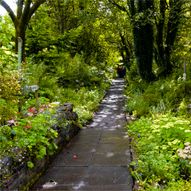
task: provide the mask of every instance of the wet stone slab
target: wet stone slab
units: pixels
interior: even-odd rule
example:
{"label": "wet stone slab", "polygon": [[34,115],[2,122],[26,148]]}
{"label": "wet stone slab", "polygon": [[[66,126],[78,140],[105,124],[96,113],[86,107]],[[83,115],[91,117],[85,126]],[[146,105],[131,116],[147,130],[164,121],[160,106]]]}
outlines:
{"label": "wet stone slab", "polygon": [[125,136],[108,136],[110,135],[102,137],[100,139],[100,144],[110,143],[117,144],[121,144],[119,143],[123,144],[122,143],[128,147],[129,143],[129,139],[128,136],[123,135]]}
{"label": "wet stone slab", "polygon": [[49,189],[53,190],[60,185],[70,185],[70,187],[76,185],[80,182],[83,181],[84,177],[87,175],[88,167],[54,167],[50,169],[46,171],[46,173],[37,183],[32,189],[33,190],[44,190],[46,187],[47,189],[46,184],[52,181],[55,181],[56,185],[54,187],[54,185]]}
{"label": "wet stone slab", "polygon": [[70,153],[77,153],[81,152],[81,148],[83,148],[83,152],[89,153],[94,152],[94,151],[97,146],[97,144],[92,144],[78,143],[80,144],[71,145],[71,146],[67,148],[67,152]]}
{"label": "wet stone slab", "polygon": [[75,144],[86,144],[93,145],[97,144],[98,141],[100,137],[100,136],[99,132],[98,134],[92,135],[87,135],[89,134],[85,135],[86,134],[78,136],[77,136],[73,139],[71,143],[73,143],[75,147]]}
{"label": "wet stone slab", "polygon": [[95,153],[93,157],[93,159],[91,163],[92,165],[101,166],[128,166],[126,165],[130,162],[130,158],[129,154],[131,153],[124,153],[122,154],[114,152],[109,152],[110,151],[103,153],[104,152],[100,153]]}
{"label": "wet stone slab", "polygon": [[89,185],[108,185],[125,184],[129,184],[129,183],[131,180],[130,175],[128,171],[127,167],[104,167],[92,166],[88,168],[88,174],[86,178],[84,179],[86,183],[87,181]]}
{"label": "wet stone slab", "polygon": [[88,166],[90,163],[92,157],[92,153],[90,152],[80,151],[76,152],[70,151],[66,151],[68,152],[64,152],[63,155],[60,155],[53,161],[52,166],[61,166],[59,167],[66,166]]}
{"label": "wet stone slab", "polygon": [[122,154],[127,155],[125,154],[131,152],[129,151],[129,147],[126,145],[122,143],[116,144],[109,144],[111,143],[107,144],[107,143],[105,144],[99,144],[96,148],[96,153],[100,153],[113,152]]}
{"label": "wet stone slab", "polygon": [[124,104],[125,98],[123,94],[124,82],[121,78],[113,81],[112,85],[106,96],[100,106],[100,110],[95,115],[92,123],[85,127],[81,131],[62,151],[55,159],[47,171],[34,186],[31,190],[72,191],[122,191],[132,191],[133,182],[128,167],[131,160],[131,156],[129,146],[129,136],[124,128],[126,125],[126,121],[124,111]]}

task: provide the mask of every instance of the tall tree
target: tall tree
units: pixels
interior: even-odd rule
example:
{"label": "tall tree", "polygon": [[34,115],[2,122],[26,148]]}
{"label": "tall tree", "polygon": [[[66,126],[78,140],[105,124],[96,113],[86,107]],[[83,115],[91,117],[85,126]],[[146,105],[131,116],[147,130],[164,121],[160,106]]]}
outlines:
{"label": "tall tree", "polygon": [[[105,21],[106,22],[105,27],[107,26],[107,32],[109,37],[107,39],[109,43],[113,46],[115,46],[116,50],[120,55],[121,59],[120,61],[122,61],[129,70],[130,68],[130,60],[132,59],[133,55],[133,46],[130,22],[128,20],[127,15],[128,10],[121,4],[119,4],[112,0],[107,0],[105,1],[101,1],[99,9],[104,11],[104,15]],[[120,12],[118,11],[121,10]]]}
{"label": "tall tree", "polygon": [[4,0],[0,0],[0,5],[4,7],[8,13],[11,18],[15,28],[15,36],[16,52],[18,49],[18,38],[20,37],[22,40],[22,61],[24,61],[25,57],[25,40],[26,30],[30,20],[33,15],[39,7],[42,4],[47,0],[33,0],[35,1],[29,0],[25,0],[27,1],[21,0],[17,0],[17,8],[16,15],[14,12],[8,4]]}
{"label": "tall tree", "polygon": [[139,73],[142,79],[149,82],[155,79],[154,75],[152,71],[153,55],[153,47],[154,39],[152,17],[154,8],[154,4],[153,0],[140,0],[138,1],[137,2],[137,8],[135,13],[137,14],[133,15],[132,14],[133,20],[133,30],[134,38],[135,54],[137,62]]}
{"label": "tall tree", "polygon": [[171,55],[173,50],[174,44],[176,40],[178,32],[181,22],[181,18],[182,18],[184,14],[183,10],[186,3],[186,1],[184,0],[168,0],[170,1],[164,0],[160,0],[159,9],[159,17],[157,22],[156,23],[156,30],[157,28],[156,39],[157,51],[155,52],[156,54],[156,61],[159,66],[160,66],[161,70],[161,75],[165,76],[171,73],[173,68],[173,65],[171,61]]}
{"label": "tall tree", "polygon": [[134,47],[137,64],[139,71],[141,77],[147,81],[153,80],[154,76],[152,72],[152,65],[153,55],[155,55],[155,60],[159,68],[160,73],[158,74],[161,76],[167,76],[172,72],[174,65],[172,61],[172,55],[177,37],[179,31],[182,23],[182,19],[185,14],[185,7],[190,7],[190,0],[125,0],[127,1],[106,0],[111,4],[118,8],[120,10],[127,13],[128,16],[131,23],[134,39]]}
{"label": "tall tree", "polygon": [[152,81],[155,77],[152,71],[153,53],[153,46],[154,40],[153,25],[152,20],[154,9],[154,0],[137,0],[139,1],[132,0],[126,1],[126,5],[123,1],[117,2],[114,0],[108,0],[109,2],[122,11],[127,13],[129,19],[131,23],[134,39],[134,46],[135,54],[137,62],[137,65],[141,78],[146,81]]}

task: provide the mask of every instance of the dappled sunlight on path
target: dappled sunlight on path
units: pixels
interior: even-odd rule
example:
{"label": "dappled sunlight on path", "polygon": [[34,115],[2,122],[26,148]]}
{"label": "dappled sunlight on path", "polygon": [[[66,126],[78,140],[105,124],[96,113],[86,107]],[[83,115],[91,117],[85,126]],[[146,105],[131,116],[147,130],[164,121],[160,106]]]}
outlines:
{"label": "dappled sunlight on path", "polygon": [[69,143],[55,159],[44,175],[38,181],[31,190],[60,190],[64,191],[68,190],[93,191],[132,191],[132,180],[128,168],[131,158],[129,146],[129,138],[127,133],[124,129],[126,122],[124,110],[125,96],[123,95],[124,83],[123,79],[114,79],[110,89],[100,105],[100,110],[95,115],[92,123],[82,129],[80,133]]}

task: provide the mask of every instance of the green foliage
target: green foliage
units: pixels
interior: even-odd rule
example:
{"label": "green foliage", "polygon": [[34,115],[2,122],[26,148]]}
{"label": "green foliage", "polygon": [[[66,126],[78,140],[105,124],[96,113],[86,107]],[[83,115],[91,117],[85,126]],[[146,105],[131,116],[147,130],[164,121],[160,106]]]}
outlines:
{"label": "green foliage", "polygon": [[[181,191],[189,191],[191,187],[191,183],[189,181],[185,181],[181,180],[176,182],[174,181],[175,182],[171,182],[167,185],[169,186],[163,190],[165,191],[170,191],[174,190]],[[156,189],[156,191],[159,191],[159,189]]]}
{"label": "green foliage", "polygon": [[19,99],[20,92],[19,75],[17,71],[15,70],[17,66],[17,57],[13,51],[14,47],[13,37],[14,35],[14,27],[9,17],[7,16],[3,16],[5,17],[0,17],[0,68],[0,125],[4,125],[6,121],[10,119],[16,115],[17,109],[18,97]]}
{"label": "green foliage", "polygon": [[[71,81],[76,78],[88,78],[83,82],[89,82],[90,78],[96,78],[96,82],[101,76],[96,76],[97,73],[90,75],[86,73],[91,71],[91,66],[97,68],[98,72],[107,70],[113,64],[113,59],[115,56],[117,51],[116,46],[111,45],[106,39],[110,38],[114,40],[115,36],[111,36],[108,30],[103,25],[101,21],[96,17],[101,15],[96,8],[99,9],[99,4],[88,2],[82,10],[81,2],[68,2],[64,1],[54,2],[49,2],[51,6],[44,4],[34,16],[31,21],[30,26],[27,32],[27,46],[28,48],[27,53],[33,56],[34,63],[38,63],[42,61],[48,67],[47,69],[50,74],[64,74],[64,76],[58,76],[65,81],[69,80]],[[83,14],[89,14],[85,21],[83,16]],[[103,22],[107,25],[107,20]],[[68,22],[75,20],[77,22]],[[59,5],[59,9],[55,8]],[[83,66],[79,68],[79,64]]]}
{"label": "green foliage", "polygon": [[15,117],[17,114],[17,100],[16,102],[8,101],[4,99],[0,98],[0,125],[2,125],[6,124],[6,121],[10,119]]}
{"label": "green foliage", "polygon": [[3,16],[5,17],[0,17],[0,71],[2,72],[5,68],[9,70],[14,69],[16,68],[16,64],[17,58],[13,50],[14,50],[14,27],[9,17],[7,16]]}
{"label": "green foliage", "polygon": [[[32,17],[28,28],[26,34],[26,50],[27,54],[35,54],[32,56],[42,58],[43,56],[43,49],[51,49],[56,45],[55,42],[58,37],[59,39],[59,36],[55,31],[57,28],[55,19],[49,15],[50,8],[45,4],[43,4],[37,11],[33,17]],[[36,54],[41,53],[38,55]]]}
{"label": "green foliage", "polygon": [[71,86],[71,84],[74,88],[77,84],[77,88],[79,86],[86,86],[91,85],[91,80],[93,80],[91,77],[97,78],[92,75],[91,76],[92,69],[93,68],[84,63],[84,60],[82,56],[78,55],[75,55],[72,59],[69,54],[65,54],[63,57],[62,62],[62,66],[60,63],[60,65],[57,69],[59,77],[59,82],[61,86],[66,87]]}
{"label": "green foliage", "polygon": [[35,98],[35,94],[31,92],[28,92],[27,89],[28,86],[37,85],[39,86],[38,95],[41,97],[49,99],[51,101],[55,101],[59,94],[60,93],[57,81],[58,81],[57,77],[56,75],[52,75],[48,70],[46,65],[42,63],[36,64],[32,61],[29,58],[29,61],[25,70],[23,70],[22,87],[23,85],[23,95],[24,95],[26,99],[31,98]]}
{"label": "green foliage", "polygon": [[75,107],[75,111],[77,112],[79,117],[79,121],[82,125],[85,123],[86,123],[92,119],[94,111],[98,109],[99,104],[103,97],[105,92],[105,89],[108,88],[109,84],[106,85],[102,86],[103,87],[99,89],[97,88],[90,89],[83,87],[78,90],[70,89],[72,88],[63,89],[62,92],[62,99],[61,97],[62,102],[69,102],[73,103]]}
{"label": "green foliage", "polygon": [[187,107],[190,102],[190,94],[191,96],[190,87],[191,83],[190,80],[184,81],[181,76],[181,70],[176,70],[173,75],[168,78],[159,80],[152,83],[145,83],[141,80],[128,77],[129,85],[126,90],[129,97],[127,104],[127,111],[138,117],[142,117],[137,121],[132,123],[129,127],[130,136],[133,138],[132,144],[134,151],[134,160],[132,163],[132,174],[137,182],[139,189],[147,191],[157,191],[162,190],[166,191],[175,190],[189,190],[191,173],[190,160],[190,151],[191,133],[190,114]]}
{"label": "green foliage", "polygon": [[3,70],[5,71],[1,72],[0,73],[0,125],[2,125],[4,124],[6,120],[8,120],[16,115],[17,109],[18,100],[20,95],[20,86],[18,78],[18,73],[14,71]]}
{"label": "green foliage", "polygon": [[136,157],[132,163],[133,168],[132,173],[135,178],[139,183],[141,190],[156,190],[164,188],[171,188],[167,185],[173,186],[176,181],[180,181],[183,179],[188,179],[191,175],[191,170],[190,165],[185,165],[191,161],[187,158],[182,158],[182,156],[179,149],[183,149],[191,140],[191,126],[190,119],[185,119],[182,117],[175,117],[169,114],[165,115],[157,115],[152,118],[142,118],[135,122],[129,125],[129,132],[133,139],[132,144],[135,151],[135,155]]}
{"label": "green foliage", "polygon": [[[184,81],[180,79],[176,80],[172,78],[167,78],[164,80],[159,80],[155,82],[148,84],[149,83],[144,83],[141,81],[129,81],[129,86],[127,89],[127,95],[131,97],[130,98],[127,103],[127,111],[132,112],[138,117],[145,115],[151,115],[155,113],[162,113],[170,111],[177,111],[179,107],[180,109],[183,107],[181,106],[183,101],[186,108],[189,102],[189,101],[191,93],[190,91],[191,81]],[[184,109],[184,114],[187,114],[185,107]],[[179,114],[183,113],[181,109],[180,111]]]}
{"label": "green foliage", "polygon": [[19,77],[18,73],[13,71],[9,72],[7,71],[3,71],[5,72],[0,73],[1,74],[0,79],[0,97],[7,100],[14,100],[18,95],[20,90]]}
{"label": "green foliage", "polygon": [[28,168],[33,168],[34,166],[34,164],[30,161],[28,161],[27,164]]}
{"label": "green foliage", "polygon": [[[57,147],[54,142],[54,140],[57,136],[57,133],[51,126],[56,123],[52,116],[53,116],[54,110],[50,109],[34,117],[29,117],[21,119],[16,120],[12,120],[12,126],[5,125],[0,128],[0,138],[1,146],[0,150],[1,152],[0,157],[11,156],[16,159],[18,153],[14,153],[14,149],[18,149],[22,151],[26,156],[28,160],[41,159],[46,155],[48,154],[52,154],[55,150]],[[31,163],[29,163],[29,167],[31,167]]]}

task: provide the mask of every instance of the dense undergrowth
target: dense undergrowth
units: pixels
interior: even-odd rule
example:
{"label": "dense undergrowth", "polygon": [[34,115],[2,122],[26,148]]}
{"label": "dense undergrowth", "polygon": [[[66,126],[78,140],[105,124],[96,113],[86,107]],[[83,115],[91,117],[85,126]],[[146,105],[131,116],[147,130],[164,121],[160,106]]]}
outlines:
{"label": "dense undergrowth", "polygon": [[[16,47],[15,30],[14,26],[8,15],[0,16],[0,115],[0,169],[4,168],[7,172],[11,169],[7,169],[2,161],[16,161],[14,167],[25,160],[30,168],[35,164],[31,163],[37,159],[41,159],[47,155],[54,153],[57,148],[54,141],[58,134],[53,127],[57,121],[52,117],[56,114],[58,106],[68,102],[74,105],[74,111],[78,116],[78,126],[82,126],[91,120],[100,103],[108,87],[113,76],[113,70],[114,62],[119,60],[119,53],[106,42],[105,37],[101,34],[99,21],[93,20],[85,24],[79,20],[80,16],[76,21],[76,13],[69,2],[65,2],[69,9],[72,8],[72,12],[68,10],[68,15],[71,20],[63,31],[58,30],[60,25],[58,22],[57,14],[51,13],[49,7],[46,5],[32,17],[30,24],[26,31],[26,47],[23,56],[23,62],[18,64],[18,54],[15,54]],[[63,129],[67,127],[67,123],[62,125]],[[91,27],[85,25],[89,23]]]}
{"label": "dense undergrowth", "polygon": [[[83,126],[93,118],[94,113],[98,108],[100,102],[105,94],[106,89],[110,86],[110,81],[102,78],[98,81],[94,82],[89,81],[89,85],[85,86],[83,81],[84,79],[74,85],[71,84],[66,87],[60,86],[56,76],[49,76],[45,70],[46,67],[42,64],[37,66],[31,65],[30,72],[30,76],[23,76],[22,84],[18,82],[18,77],[11,78],[13,74],[11,75],[7,74],[7,79],[3,76],[4,81],[13,79],[9,83],[4,83],[1,88],[5,87],[0,100],[0,108],[1,115],[0,122],[1,126],[0,131],[0,140],[1,144],[0,153],[0,158],[7,156],[19,155],[18,150],[26,150],[30,152],[32,157],[42,158],[47,154],[54,152],[56,146],[53,141],[57,136],[57,132],[51,127],[56,121],[52,117],[56,112],[57,107],[61,104],[68,103],[72,103],[74,106],[74,110],[78,115],[78,125]],[[28,90],[36,84],[40,88],[34,92]],[[20,111],[18,113],[18,107],[21,106]],[[74,75],[76,75],[75,70],[74,71]],[[16,147],[17,152],[14,151]],[[27,75],[27,72],[23,73]]]}
{"label": "dense undergrowth", "polygon": [[[98,62],[95,57],[91,58],[91,64],[86,62],[83,54],[76,54],[72,56],[69,51],[63,50],[59,54],[56,45],[51,50],[45,49],[37,54],[28,56],[22,66],[21,70],[18,70],[17,57],[13,50],[14,46],[10,44],[11,34],[7,27],[6,41],[2,39],[3,45],[0,51],[1,55],[0,68],[0,157],[0,167],[1,171],[0,175],[2,179],[0,182],[0,187],[4,185],[2,181],[7,181],[11,179],[13,175],[21,165],[26,164],[29,169],[35,167],[37,161],[42,159],[57,152],[58,148],[56,141],[60,133],[64,133],[63,140],[68,137],[69,122],[79,127],[83,126],[93,118],[94,113],[98,108],[100,102],[104,96],[106,91],[114,74],[109,71],[113,68],[111,64],[106,67],[106,61]],[[57,116],[57,108],[64,103],[70,103],[74,106],[73,111],[77,113],[78,117],[78,121],[70,121],[64,120],[60,121],[54,116]],[[56,128],[59,124],[59,129]]]}
{"label": "dense undergrowth", "polygon": [[128,129],[129,133],[132,138],[132,145],[134,152],[134,159],[131,164],[131,168],[132,174],[135,180],[135,190],[156,191],[162,190],[167,191],[189,191],[191,186],[190,180],[191,176],[191,117],[189,108],[191,101],[190,99],[191,95],[191,81],[189,80],[185,81],[180,78],[177,78],[177,71],[176,73],[176,77],[173,75],[166,79],[161,79],[149,84],[139,80],[132,80],[129,74],[128,79],[129,85],[127,88],[126,92],[129,97],[126,107],[127,111],[136,117],[136,121],[129,124]]}

